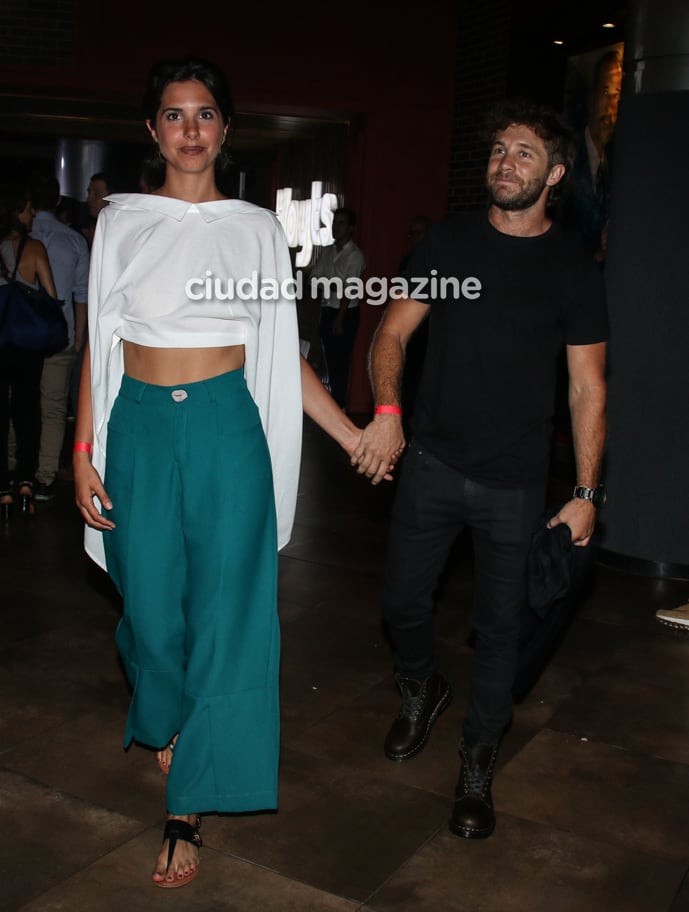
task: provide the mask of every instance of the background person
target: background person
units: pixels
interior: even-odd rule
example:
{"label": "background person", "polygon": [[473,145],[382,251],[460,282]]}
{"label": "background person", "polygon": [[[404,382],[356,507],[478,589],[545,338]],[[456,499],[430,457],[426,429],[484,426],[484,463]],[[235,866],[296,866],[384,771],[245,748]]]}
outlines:
{"label": "background person", "polygon": [[77,357],[85,342],[89,261],[88,247],[84,237],[57,219],[56,212],[60,197],[59,183],[53,175],[35,174],[31,182],[31,196],[34,213],[32,236],[43,243],[47,251],[57,290],[57,296],[63,303],[63,312],[67,321],[69,340],[67,347],[44,360],[41,381],[41,432],[35,494],[36,500],[48,500],[55,496],[56,481],[64,438],[71,380]]}
{"label": "background person", "polygon": [[597,62],[588,99],[588,116],[586,126],[581,137],[571,176],[563,201],[563,216],[566,226],[571,227],[583,245],[593,253],[597,261],[601,263],[605,260],[608,226],[610,215],[611,165],[609,151],[616,123],[621,92],[622,66],[621,55],[616,51],[608,51]]}
{"label": "background person", "polygon": [[[326,359],[331,393],[334,399],[343,409],[346,405],[350,362],[359,323],[360,311],[358,298],[339,295],[334,288],[330,294],[322,298],[320,333]],[[362,252],[352,239],[356,218],[354,211],[347,208],[338,208],[333,215],[332,233],[334,238],[334,244],[325,247],[311,272],[311,279],[323,278],[338,279],[346,291],[348,279],[359,279],[365,270],[365,260]]]}
{"label": "background person", "polygon": [[61,195],[55,211],[55,214],[59,221],[76,231],[78,230],[80,202],[75,198]]}
{"label": "background person", "polygon": [[80,229],[90,248],[92,244],[96,225],[99,214],[108,204],[106,199],[112,191],[112,184],[105,172],[97,172],[91,176],[87,189],[87,198],[86,202],[87,223]]}
{"label": "background person", "polygon": [[[33,483],[37,466],[41,423],[40,404],[40,387],[43,357],[40,353],[19,351],[0,351],[0,518],[10,520],[15,504],[24,515],[35,513]],[[28,190],[16,185],[0,187],[0,284],[5,284],[12,275],[22,240],[24,244],[18,264],[16,279],[34,288],[41,286],[52,296],[57,296],[46,250],[40,242],[29,237],[32,226],[33,214]],[[12,490],[8,458],[8,442],[10,419],[14,429],[16,445],[15,484]]]}

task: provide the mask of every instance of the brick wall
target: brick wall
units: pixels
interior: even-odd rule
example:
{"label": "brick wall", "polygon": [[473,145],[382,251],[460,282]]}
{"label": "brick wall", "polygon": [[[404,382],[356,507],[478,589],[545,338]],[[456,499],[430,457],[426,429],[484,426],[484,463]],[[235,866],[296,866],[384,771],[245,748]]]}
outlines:
{"label": "brick wall", "polygon": [[485,144],[478,135],[486,110],[493,102],[507,94],[510,50],[510,39],[512,12],[510,0],[494,0],[489,4],[479,4],[472,0],[461,0],[459,7],[456,88],[452,155],[449,180],[448,213],[479,207],[485,200],[484,184],[487,150]]}
{"label": "brick wall", "polygon": [[26,65],[56,67],[69,66],[72,62],[75,0],[0,0],[1,37],[0,42],[0,65]]}

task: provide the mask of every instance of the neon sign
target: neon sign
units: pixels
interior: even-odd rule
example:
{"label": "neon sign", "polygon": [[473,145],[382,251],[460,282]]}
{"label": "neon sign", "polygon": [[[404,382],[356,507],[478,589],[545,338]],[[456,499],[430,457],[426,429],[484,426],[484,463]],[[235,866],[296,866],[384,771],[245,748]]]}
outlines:
{"label": "neon sign", "polygon": [[285,188],[277,190],[276,205],[276,214],[285,232],[289,247],[298,247],[296,258],[296,267],[306,267],[310,262],[314,246],[328,246],[334,243],[332,232],[333,213],[338,206],[337,196],[332,193],[322,193],[322,181],[313,181],[311,185],[311,197],[306,200],[292,200],[293,188]]}

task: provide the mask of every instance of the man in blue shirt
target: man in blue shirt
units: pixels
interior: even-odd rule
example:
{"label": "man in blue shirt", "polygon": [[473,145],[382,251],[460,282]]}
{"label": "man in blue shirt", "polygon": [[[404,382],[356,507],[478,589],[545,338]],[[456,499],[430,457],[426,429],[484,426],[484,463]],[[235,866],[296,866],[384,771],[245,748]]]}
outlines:
{"label": "man in blue shirt", "polygon": [[71,375],[77,356],[85,341],[89,260],[88,244],[79,233],[58,220],[55,213],[60,197],[59,183],[53,176],[40,174],[33,178],[31,188],[31,197],[35,215],[31,236],[42,242],[46,247],[59,299],[63,301],[63,309],[69,329],[69,345],[62,351],[44,360],[41,384],[41,437],[35,496],[37,500],[48,500],[54,496],[55,483],[64,436]]}

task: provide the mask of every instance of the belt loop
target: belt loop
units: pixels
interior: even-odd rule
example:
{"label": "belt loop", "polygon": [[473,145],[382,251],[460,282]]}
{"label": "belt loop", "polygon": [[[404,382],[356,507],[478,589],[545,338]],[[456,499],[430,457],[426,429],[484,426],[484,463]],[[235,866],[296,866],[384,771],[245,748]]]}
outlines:
{"label": "belt loop", "polygon": [[212,379],[208,381],[204,381],[204,386],[206,390],[208,396],[209,402],[214,403],[216,402],[216,394],[215,385]]}
{"label": "belt loop", "polygon": [[140,383],[136,398],[137,403],[141,403],[145,392],[149,384],[145,383]]}

